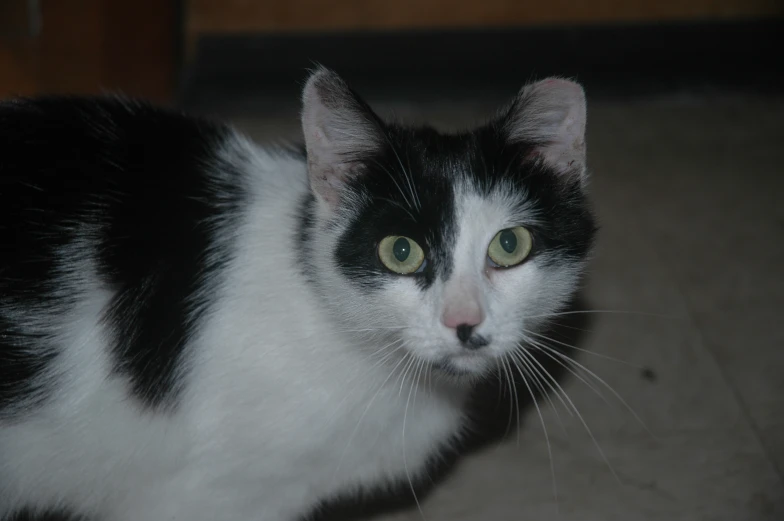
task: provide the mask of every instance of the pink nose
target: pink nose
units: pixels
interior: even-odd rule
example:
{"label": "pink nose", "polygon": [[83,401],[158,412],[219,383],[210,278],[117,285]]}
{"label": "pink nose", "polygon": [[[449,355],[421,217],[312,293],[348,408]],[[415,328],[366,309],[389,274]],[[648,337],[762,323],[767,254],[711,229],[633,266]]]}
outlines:
{"label": "pink nose", "polygon": [[470,307],[468,308],[460,308],[446,311],[442,317],[442,321],[445,326],[452,329],[456,329],[460,326],[467,326],[473,328],[482,323],[484,317],[480,308],[478,307]]}

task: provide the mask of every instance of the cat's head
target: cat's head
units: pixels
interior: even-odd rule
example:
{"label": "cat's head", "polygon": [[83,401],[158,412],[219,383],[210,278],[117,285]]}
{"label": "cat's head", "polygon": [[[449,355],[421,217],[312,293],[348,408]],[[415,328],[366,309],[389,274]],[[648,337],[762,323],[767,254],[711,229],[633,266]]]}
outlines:
{"label": "cat's head", "polygon": [[382,121],[335,73],[321,67],[312,74],[304,89],[302,120],[312,193],[305,239],[312,277],[329,311],[337,317],[344,329],[376,340],[367,344],[376,348],[384,340],[386,351],[428,361],[434,367],[452,375],[481,375],[496,367],[497,359],[518,348],[574,294],[596,230],[584,193],[586,183],[585,140],[586,106],[582,87],[568,80],[550,79],[525,86],[513,102],[492,122],[463,133],[442,133],[428,127],[412,128]]}

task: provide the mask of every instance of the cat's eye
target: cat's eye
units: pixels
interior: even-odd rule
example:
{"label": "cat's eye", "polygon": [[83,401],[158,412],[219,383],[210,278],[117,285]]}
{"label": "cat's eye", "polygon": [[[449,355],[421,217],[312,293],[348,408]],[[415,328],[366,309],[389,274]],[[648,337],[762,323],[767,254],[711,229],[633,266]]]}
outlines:
{"label": "cat's eye", "polygon": [[491,242],[488,248],[487,255],[494,265],[504,268],[514,266],[521,263],[529,254],[531,250],[533,241],[530,233],[525,227],[515,227],[502,230],[497,233]]}
{"label": "cat's eye", "polygon": [[378,250],[378,256],[380,260],[386,268],[395,273],[405,275],[417,272],[423,265],[425,258],[423,249],[412,239],[402,236],[387,236],[379,243]]}

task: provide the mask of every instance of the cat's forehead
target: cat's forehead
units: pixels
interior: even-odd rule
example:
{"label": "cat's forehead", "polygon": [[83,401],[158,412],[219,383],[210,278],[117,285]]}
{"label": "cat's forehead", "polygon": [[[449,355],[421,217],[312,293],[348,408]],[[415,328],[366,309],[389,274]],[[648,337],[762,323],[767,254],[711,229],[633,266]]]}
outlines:
{"label": "cat's forehead", "polygon": [[415,158],[434,167],[439,168],[460,163],[469,164],[479,160],[483,160],[485,155],[497,155],[501,149],[501,140],[493,126],[486,125],[467,131],[448,131],[440,130],[430,126],[410,127],[393,127],[390,131],[390,148],[394,147]]}
{"label": "cat's forehead", "polygon": [[493,128],[488,126],[465,133],[442,133],[430,127],[412,128],[395,128],[390,131],[388,143],[373,156],[364,161],[364,174],[356,179],[355,188],[364,195],[368,211],[384,215],[386,224],[401,227],[425,235],[444,228],[457,226],[460,218],[469,218],[473,214],[499,221],[510,221],[531,214],[530,193],[521,172],[529,168],[520,162],[513,164],[513,159],[493,134]]}
{"label": "cat's forehead", "polygon": [[452,146],[426,149],[421,146],[391,148],[382,156],[367,162],[365,173],[357,179],[355,187],[362,195],[351,224],[342,240],[341,255],[345,254],[344,262],[350,262],[349,253],[358,254],[366,247],[368,263],[375,261],[369,250],[385,236],[400,235],[412,238],[427,250],[428,266],[421,283],[426,287],[437,279],[446,280],[452,275],[458,253],[464,254],[468,251],[479,260],[483,259],[482,251],[501,228],[531,222],[535,216],[535,206],[528,198],[524,186],[508,182],[495,182],[490,189],[483,181],[490,171],[482,172],[478,170],[491,167],[476,159],[469,140],[460,136],[449,136],[441,142]]}

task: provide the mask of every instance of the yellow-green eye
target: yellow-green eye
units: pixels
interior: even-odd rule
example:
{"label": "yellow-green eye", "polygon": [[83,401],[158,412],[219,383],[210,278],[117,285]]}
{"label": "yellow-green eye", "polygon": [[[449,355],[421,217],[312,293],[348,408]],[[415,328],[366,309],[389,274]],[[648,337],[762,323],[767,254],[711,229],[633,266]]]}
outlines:
{"label": "yellow-green eye", "polygon": [[378,255],[380,260],[390,271],[400,274],[410,274],[416,272],[422,265],[424,261],[424,252],[420,246],[412,239],[402,236],[388,236],[379,243],[378,250]]}
{"label": "yellow-green eye", "polygon": [[519,264],[527,257],[531,250],[532,246],[532,239],[530,234],[526,228],[522,227],[515,227],[502,230],[498,232],[491,242],[488,248],[488,256],[495,265],[502,267],[510,267]]}

